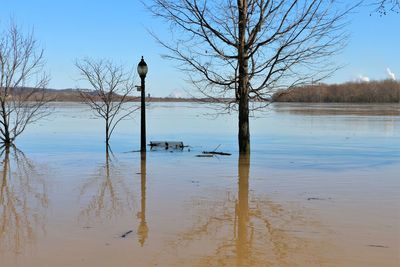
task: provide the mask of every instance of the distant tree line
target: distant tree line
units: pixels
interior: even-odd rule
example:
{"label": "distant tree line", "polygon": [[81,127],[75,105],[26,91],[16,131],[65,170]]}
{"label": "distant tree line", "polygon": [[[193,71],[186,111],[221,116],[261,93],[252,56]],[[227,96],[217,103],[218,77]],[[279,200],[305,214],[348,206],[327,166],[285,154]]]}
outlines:
{"label": "distant tree line", "polygon": [[281,90],[273,95],[273,101],[280,102],[325,102],[330,103],[334,102],[351,103],[400,103],[400,82],[392,80],[383,80],[383,81],[361,82],[350,82],[342,84],[334,84],[330,85],[326,84],[317,84],[306,86],[298,87],[288,90]]}

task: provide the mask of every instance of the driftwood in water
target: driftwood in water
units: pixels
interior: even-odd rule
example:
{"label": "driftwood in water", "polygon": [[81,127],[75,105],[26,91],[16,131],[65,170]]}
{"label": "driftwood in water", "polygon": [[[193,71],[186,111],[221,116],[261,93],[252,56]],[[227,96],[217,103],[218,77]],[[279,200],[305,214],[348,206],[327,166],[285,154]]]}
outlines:
{"label": "driftwood in water", "polygon": [[196,155],[196,157],[212,157],[215,155],[209,154],[200,154]]}
{"label": "driftwood in water", "polygon": [[123,238],[126,238],[129,234],[133,232],[134,231],[130,230],[128,231],[119,237]]}
{"label": "driftwood in water", "polygon": [[382,248],[388,248],[390,247],[383,245],[379,245],[372,244],[368,245],[369,247]]}
{"label": "driftwood in water", "polygon": [[220,155],[227,156],[231,156],[231,153],[222,152],[210,151],[204,151],[201,153],[208,155]]}

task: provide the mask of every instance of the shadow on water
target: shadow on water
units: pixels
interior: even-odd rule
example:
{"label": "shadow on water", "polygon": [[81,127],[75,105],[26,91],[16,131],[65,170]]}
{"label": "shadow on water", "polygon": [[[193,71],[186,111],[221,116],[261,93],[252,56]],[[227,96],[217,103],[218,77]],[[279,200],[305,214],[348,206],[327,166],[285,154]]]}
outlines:
{"label": "shadow on water", "polygon": [[109,148],[106,148],[105,159],[104,163],[100,164],[94,173],[82,186],[80,192],[79,199],[83,206],[79,214],[79,219],[89,221],[97,219],[101,222],[116,219],[129,210],[133,210],[133,194],[130,189],[126,184],[123,174],[124,173],[119,167],[117,159]]}
{"label": "shadow on water", "polygon": [[49,203],[46,184],[37,167],[23,152],[14,146],[8,147],[1,147],[0,156],[2,160],[0,187],[0,252],[12,251],[17,254],[22,252],[26,245],[34,243],[37,237],[37,233],[40,228],[45,233],[46,217],[46,211]]}
{"label": "shadow on water", "polygon": [[170,255],[180,255],[179,266],[239,266],[243,267],[256,266],[306,266],[308,262],[310,266],[317,266],[321,264],[319,257],[311,247],[311,243],[308,235],[319,227],[317,222],[305,218],[300,209],[291,209],[274,202],[264,195],[256,196],[250,188],[250,157],[240,156],[238,162],[237,192],[229,192],[223,197],[220,193],[214,197],[195,199],[187,210],[193,217],[190,221],[194,223],[171,240],[167,241],[169,247],[156,258],[161,262]]}

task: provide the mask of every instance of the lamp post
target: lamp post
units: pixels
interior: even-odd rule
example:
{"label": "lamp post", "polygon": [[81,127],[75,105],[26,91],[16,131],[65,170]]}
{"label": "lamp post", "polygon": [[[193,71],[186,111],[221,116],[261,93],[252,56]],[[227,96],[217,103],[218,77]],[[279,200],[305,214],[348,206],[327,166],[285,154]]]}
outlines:
{"label": "lamp post", "polygon": [[142,56],[142,58],[138,65],[137,70],[139,75],[141,79],[141,89],[140,87],[141,95],[141,142],[140,151],[142,152],[146,152],[146,130],[145,109],[145,78],[148,71],[148,69],[147,65]]}

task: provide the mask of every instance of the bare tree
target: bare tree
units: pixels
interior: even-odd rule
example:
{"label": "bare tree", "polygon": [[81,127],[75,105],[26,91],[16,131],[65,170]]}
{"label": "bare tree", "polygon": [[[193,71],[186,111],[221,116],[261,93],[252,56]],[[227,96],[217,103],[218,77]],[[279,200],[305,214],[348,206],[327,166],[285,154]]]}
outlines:
{"label": "bare tree", "polygon": [[87,58],[80,61],[77,61],[75,65],[78,68],[83,79],[87,81],[92,86],[93,90],[81,90],[80,93],[83,100],[92,109],[96,116],[104,119],[105,125],[105,137],[107,150],[109,147],[109,141],[111,136],[119,122],[131,115],[138,108],[132,105],[126,104],[133,98],[128,95],[135,89],[133,76],[124,70],[123,66],[119,66],[108,60],[95,60]]}
{"label": "bare tree", "polygon": [[153,14],[169,22],[173,33],[171,43],[156,39],[169,50],[168,58],[179,61],[181,70],[188,72],[190,80],[201,93],[216,100],[233,99],[227,104],[228,111],[238,108],[238,122],[239,130],[238,137],[240,153],[250,153],[250,144],[249,115],[252,110],[265,107],[269,102],[273,93],[280,89],[318,81],[326,77],[338,68],[331,57],[345,45],[346,35],[344,29],[347,14],[351,11],[351,7],[339,6],[335,0],[236,0],[207,1],[203,0],[154,0],[148,7]]}
{"label": "bare tree", "polygon": [[12,23],[8,30],[1,33],[0,40],[0,137],[1,143],[8,145],[12,144],[16,138],[25,130],[28,125],[48,115],[49,111],[46,104],[51,100],[45,97],[45,88],[48,83],[48,77],[43,70],[44,65],[43,50],[38,48],[37,42],[34,38],[32,32],[24,35],[20,29]]}

